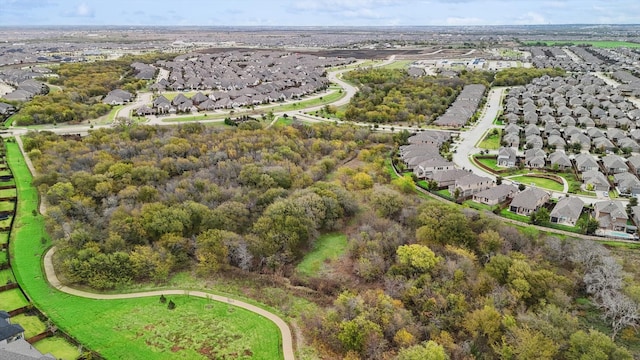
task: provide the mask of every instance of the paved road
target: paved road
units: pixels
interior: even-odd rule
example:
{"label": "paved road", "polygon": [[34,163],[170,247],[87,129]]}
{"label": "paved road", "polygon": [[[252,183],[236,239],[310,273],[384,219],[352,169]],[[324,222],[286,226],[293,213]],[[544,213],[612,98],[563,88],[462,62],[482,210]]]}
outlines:
{"label": "paved road", "polygon": [[491,88],[488,95],[485,107],[480,118],[472,128],[460,133],[459,139],[456,143],[456,151],[453,155],[453,161],[457,166],[465,169],[469,169],[477,175],[488,177],[495,180],[496,176],[485,171],[477,167],[471,162],[470,157],[480,151],[475,145],[482,139],[485,132],[492,127],[492,123],[497,116],[500,106],[501,98],[505,89],[504,87]]}
{"label": "paved road", "polygon": [[159,290],[134,293],[118,294],[105,294],[91,293],[68,287],[62,284],[59,280],[55,272],[53,264],[53,256],[56,250],[53,246],[44,256],[44,268],[46,277],[50,284],[57,289],[62,292],[72,295],[85,298],[105,300],[124,299],[159,296],[162,295],[188,295],[217,301],[225,303],[245,309],[264,317],[276,324],[282,335],[282,343],[284,360],[295,360],[293,348],[292,334],[290,329],[286,322],[276,315],[254,305],[226,297],[199,291],[188,291],[177,289]]}

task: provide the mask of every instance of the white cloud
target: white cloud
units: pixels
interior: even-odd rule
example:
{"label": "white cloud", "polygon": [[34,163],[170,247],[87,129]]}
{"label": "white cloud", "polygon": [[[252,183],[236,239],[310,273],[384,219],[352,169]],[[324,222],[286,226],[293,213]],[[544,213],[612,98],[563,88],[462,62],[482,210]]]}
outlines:
{"label": "white cloud", "polygon": [[86,3],[80,3],[80,4],[76,6],[73,10],[67,11],[63,13],[63,16],[68,17],[78,17],[91,18],[95,16],[94,10]]}
{"label": "white cloud", "polygon": [[548,22],[543,15],[540,14],[535,12],[528,12],[522,16],[515,19],[514,24],[519,25],[539,25],[548,24]]}
{"label": "white cloud", "polygon": [[477,25],[486,24],[486,21],[484,19],[473,17],[448,17],[445,21],[446,26],[447,25],[456,26],[460,26]]}

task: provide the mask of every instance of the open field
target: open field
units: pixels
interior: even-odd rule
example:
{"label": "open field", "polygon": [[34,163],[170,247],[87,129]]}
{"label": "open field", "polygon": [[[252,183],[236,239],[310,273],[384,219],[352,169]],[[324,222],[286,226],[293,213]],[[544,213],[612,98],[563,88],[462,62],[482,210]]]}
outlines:
{"label": "open field", "polygon": [[77,359],[80,355],[77,347],[71,344],[63,338],[55,336],[43,339],[34,344],[34,347],[42,353],[45,354],[50,353],[58,359],[72,360]]}
{"label": "open field", "polygon": [[41,215],[33,216],[32,211],[38,207],[38,195],[36,189],[30,186],[31,176],[16,143],[7,143],[8,157],[18,183],[20,198],[14,233],[12,235],[11,248],[14,255],[13,267],[17,278],[36,306],[45,312],[56,325],[92,350],[96,351],[108,359],[130,359],[133,353],[136,359],[204,358],[206,354],[221,358],[225,355],[229,358],[248,358],[250,352],[254,359],[282,359],[279,331],[273,322],[245,310],[222,303],[184,296],[170,297],[178,306],[172,312],[155,297],[123,300],[93,300],[69,295],[51,288],[43,277],[41,266],[41,256],[49,244],[40,242],[43,237],[48,238],[44,230],[44,221]]}
{"label": "open field", "polygon": [[8,243],[9,235],[9,233],[7,232],[1,232],[0,235],[0,244],[3,244]]}
{"label": "open field", "polygon": [[325,262],[338,259],[342,255],[343,255],[347,247],[347,237],[343,234],[325,234],[317,239],[314,246],[314,249],[305,256],[303,260],[299,263],[296,269],[301,275],[308,276],[317,276],[322,269],[322,266]]}
{"label": "open field", "polygon": [[23,295],[19,288],[8,290],[0,292],[0,304],[2,304],[2,310],[10,311],[21,308],[29,304]]}
{"label": "open field", "polygon": [[474,160],[490,168],[491,169],[497,171],[502,170],[505,168],[498,167],[497,164],[497,159],[495,158],[475,158]]}
{"label": "open field", "polygon": [[16,190],[14,189],[1,189],[0,192],[0,197],[9,197],[16,196]]}
{"label": "open field", "polygon": [[[0,201],[0,212],[9,211],[13,211],[15,208],[15,203],[10,201]],[[2,243],[2,240],[0,240],[0,243]]]}
{"label": "open field", "polygon": [[[551,46],[574,45],[589,45],[598,48],[615,48],[619,47],[636,48],[640,48],[640,43],[629,42],[625,41],[540,41],[547,46]],[[530,45],[534,45],[538,43],[537,41],[529,41],[524,44]]]}
{"label": "open field", "polygon": [[25,338],[28,339],[41,333],[47,330],[46,324],[41,321],[38,316],[25,314],[21,314],[11,318],[11,322],[19,324],[25,329]]}
{"label": "open field", "polygon": [[517,176],[509,178],[509,180],[516,181],[523,184],[528,185],[533,184],[538,187],[548,189],[554,191],[563,191],[563,185],[553,180],[544,178],[523,175],[521,176]]}
{"label": "open field", "polygon": [[398,60],[384,66],[382,66],[382,68],[389,69],[407,69],[413,61],[411,60]]}

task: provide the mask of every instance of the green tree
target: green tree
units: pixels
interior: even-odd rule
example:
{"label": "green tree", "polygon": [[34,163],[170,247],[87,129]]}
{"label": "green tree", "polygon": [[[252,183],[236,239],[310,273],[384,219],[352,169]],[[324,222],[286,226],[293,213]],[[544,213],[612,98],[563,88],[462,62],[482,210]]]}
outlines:
{"label": "green tree", "polygon": [[372,342],[376,342],[383,337],[381,327],[373,322],[364,318],[364,316],[359,316],[354,319],[342,322],[337,336],[343,347],[347,351],[353,350],[359,353],[363,353],[367,346]]}
{"label": "green tree", "polygon": [[542,207],[537,210],[531,214],[530,219],[531,223],[535,225],[543,225],[548,224],[550,220],[550,216],[549,211],[544,207]]}
{"label": "green tree", "polygon": [[442,346],[433,341],[427,341],[422,344],[413,346],[406,348],[400,350],[396,359],[399,360],[448,360],[449,357]]}
{"label": "green tree", "polygon": [[571,335],[569,348],[566,354],[566,359],[571,360],[631,360],[633,357],[628,350],[618,346],[606,335],[596,330],[592,329],[588,333],[582,330]]}
{"label": "green tree", "polygon": [[418,244],[412,244],[410,245],[402,245],[396,250],[397,262],[411,274],[427,272],[433,269],[442,259],[442,258],[436,256],[432,250],[426,246]]}
{"label": "green tree", "polygon": [[226,242],[232,242],[239,241],[239,236],[236,234],[228,231],[213,229],[204,232],[197,236],[196,241],[197,250],[196,251],[196,258],[198,262],[198,271],[204,275],[210,275],[217,272],[226,265],[228,264],[228,257],[229,253]]}

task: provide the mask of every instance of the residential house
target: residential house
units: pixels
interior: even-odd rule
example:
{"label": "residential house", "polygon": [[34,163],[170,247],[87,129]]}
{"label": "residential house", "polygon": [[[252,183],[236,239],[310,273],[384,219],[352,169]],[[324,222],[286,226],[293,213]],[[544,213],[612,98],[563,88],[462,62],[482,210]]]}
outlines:
{"label": "residential house", "polygon": [[594,204],[595,216],[599,223],[601,229],[617,231],[626,231],[628,216],[624,205],[621,201],[606,200],[608,201],[597,202]]}
{"label": "residential house", "polygon": [[640,145],[634,140],[628,137],[625,137],[618,140],[617,143],[620,149],[624,151],[634,152],[636,153],[640,152]]}
{"label": "residential house", "polygon": [[544,143],[542,137],[538,135],[532,135],[525,138],[527,148],[540,149],[543,147]]}
{"label": "residential house", "polygon": [[607,178],[604,174],[597,170],[590,170],[582,173],[582,178],[585,190],[592,191],[610,191],[610,184]]}
{"label": "residential house", "polygon": [[529,149],[525,151],[525,157],[524,161],[526,166],[532,168],[543,168],[546,164],[546,154],[544,150],[540,149]]}
{"label": "residential house", "polygon": [[513,196],[513,199],[509,207],[509,211],[522,215],[528,216],[535,212],[549,200],[550,194],[544,190],[534,187],[530,187],[525,190]]}
{"label": "residential house", "polygon": [[518,192],[518,188],[516,186],[509,184],[502,184],[481,191],[473,195],[473,201],[491,206],[493,206],[503,202],[511,198]]}
{"label": "residential house", "polygon": [[615,150],[616,148],[614,144],[608,139],[604,137],[600,137],[592,140],[592,144],[594,148],[602,152],[611,152]]}
{"label": "residential house", "polygon": [[628,158],[627,159],[627,163],[630,169],[630,171],[636,175],[640,175],[640,155],[634,155]]}
{"label": "residential house", "polygon": [[450,186],[455,184],[455,180],[470,173],[466,170],[458,169],[454,169],[452,170],[433,172],[432,174],[428,175],[427,179],[434,181],[437,183],[438,188],[447,188]]}
{"label": "residential house", "polygon": [[566,142],[561,136],[557,135],[551,135],[550,137],[549,135],[547,142],[548,146],[551,146],[557,149],[564,149],[566,145]]}
{"label": "residential house", "polygon": [[12,324],[10,319],[10,315],[5,311],[0,311],[0,345],[7,344],[17,340],[24,338],[24,329],[21,325],[17,324]]}
{"label": "residential house", "polygon": [[571,160],[565,152],[558,150],[553,153],[551,153],[548,157],[549,164],[551,169],[566,170],[571,168],[572,166]]}
{"label": "residential house", "polygon": [[447,160],[441,157],[435,157],[430,159],[426,159],[417,165],[413,167],[413,171],[419,179],[425,178],[429,175],[436,171],[444,171],[451,170],[455,168],[454,163]]}
{"label": "residential house", "polygon": [[575,133],[570,136],[570,137],[568,142],[573,145],[574,144],[579,143],[580,145],[581,150],[589,150],[591,147],[591,139],[587,136],[585,134],[579,133]]}
{"label": "residential house", "polygon": [[625,159],[617,155],[608,155],[601,158],[603,167],[607,174],[611,175],[614,174],[628,171],[628,167],[626,163]]}
{"label": "residential house", "polygon": [[458,192],[458,197],[465,198],[483,190],[490,188],[494,185],[493,180],[487,177],[480,176],[472,173],[468,173],[468,174],[457,179],[455,181],[453,185],[448,188],[452,196],[455,196],[456,192]]}
{"label": "residential house", "polygon": [[539,128],[534,124],[530,124],[526,126],[524,130],[525,137],[528,137],[532,135],[540,135],[541,133]]}
{"label": "residential house", "polygon": [[133,95],[127,91],[119,89],[116,89],[109,92],[102,101],[104,104],[113,105],[122,105],[129,102],[133,99]]}
{"label": "residential house", "polygon": [[507,125],[506,125],[503,132],[506,134],[512,134],[510,133],[519,134],[522,130],[523,129],[519,126],[515,124],[509,124]]}
{"label": "residential house", "polygon": [[570,196],[568,197],[564,197],[559,200],[552,210],[550,214],[550,222],[564,225],[575,226],[577,221],[581,215],[584,205],[584,201],[577,197]]}
{"label": "residential house", "polygon": [[629,172],[625,172],[623,173],[618,173],[614,175],[614,183],[619,194],[626,196],[635,196],[640,194],[640,181],[637,176]]}
{"label": "residential house", "polygon": [[451,135],[449,132],[437,131],[423,131],[415,135],[408,138],[409,144],[427,144],[434,145],[440,147],[444,143],[451,139]]}
{"label": "residential house", "polygon": [[516,149],[509,147],[501,147],[498,152],[497,161],[497,165],[501,167],[515,167],[517,162]]}
{"label": "residential house", "polygon": [[515,133],[506,133],[503,137],[502,142],[505,146],[514,148],[518,148],[520,144],[520,138],[519,134]]}
{"label": "residential house", "polygon": [[593,170],[599,170],[599,166],[596,160],[593,156],[589,154],[582,153],[575,156],[575,162],[578,172],[583,172]]}

